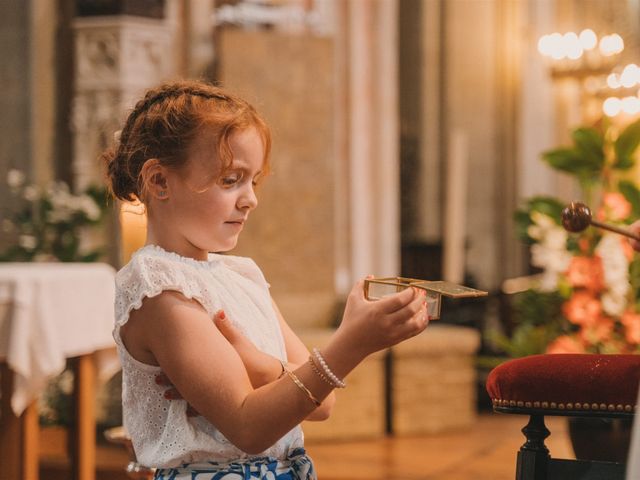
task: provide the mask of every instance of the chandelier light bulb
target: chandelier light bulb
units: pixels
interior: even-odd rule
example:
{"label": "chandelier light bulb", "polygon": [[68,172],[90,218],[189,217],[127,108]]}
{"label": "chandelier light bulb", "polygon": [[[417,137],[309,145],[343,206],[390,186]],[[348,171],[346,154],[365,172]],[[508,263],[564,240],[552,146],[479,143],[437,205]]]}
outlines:
{"label": "chandelier light bulb", "polygon": [[622,99],[622,110],[626,113],[632,115],[636,115],[634,114],[640,113],[640,98],[632,96],[629,96]]}
{"label": "chandelier light bulb", "polygon": [[612,89],[617,89],[621,87],[620,79],[619,79],[617,74],[616,73],[612,73],[608,75],[607,80],[607,86]]}
{"label": "chandelier light bulb", "polygon": [[549,55],[554,59],[558,60],[564,58],[566,55],[564,46],[563,37],[561,34],[557,32],[549,35],[549,42],[550,48]]}
{"label": "chandelier light bulb", "polygon": [[622,52],[624,49],[624,42],[621,36],[615,33],[610,36],[612,40],[612,45],[616,54]]}
{"label": "chandelier light bulb", "polygon": [[538,44],[538,52],[544,56],[550,56],[553,46],[553,42],[550,35],[544,35],[539,39]]}
{"label": "chandelier light bulb", "polygon": [[574,32],[568,32],[563,35],[562,40],[564,48],[565,55],[570,59],[574,60],[579,58],[582,56],[583,50],[578,37]]}
{"label": "chandelier light bulb", "polygon": [[619,53],[624,50],[624,42],[621,36],[617,34],[613,34],[602,37],[599,44],[599,49],[603,56],[611,56]]}
{"label": "chandelier light bulb", "polygon": [[579,39],[581,47],[585,50],[590,50],[596,47],[598,42],[597,41],[597,37],[594,31],[590,29],[583,29],[579,35]]}
{"label": "chandelier light bulb", "polygon": [[612,117],[617,115],[621,112],[622,108],[622,103],[620,99],[616,97],[608,97],[603,103],[603,112],[608,116]]}
{"label": "chandelier light bulb", "polygon": [[624,67],[624,68],[620,76],[620,84],[626,88],[630,88],[640,82],[640,68],[636,65],[632,63]]}

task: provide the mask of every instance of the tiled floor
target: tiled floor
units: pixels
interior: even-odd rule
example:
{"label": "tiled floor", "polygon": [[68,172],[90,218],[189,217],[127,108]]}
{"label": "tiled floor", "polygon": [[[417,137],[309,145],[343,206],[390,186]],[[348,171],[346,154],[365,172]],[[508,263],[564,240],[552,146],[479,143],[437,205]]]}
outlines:
{"label": "tiled floor", "polygon": [[[416,437],[390,437],[376,440],[342,443],[307,443],[307,449],[314,461],[320,480],[513,480],[515,476],[515,464],[516,452],[525,440],[520,431],[526,422],[526,417],[486,413],[480,416],[472,429],[435,435]],[[98,450],[98,480],[127,480],[122,470],[128,461],[127,453],[121,448],[101,445]],[[546,418],[546,423],[551,435],[545,443],[555,458],[573,458],[567,434],[565,418]],[[41,478],[49,480],[67,479],[65,461],[59,457],[60,445],[55,449],[42,444],[43,457]]]}

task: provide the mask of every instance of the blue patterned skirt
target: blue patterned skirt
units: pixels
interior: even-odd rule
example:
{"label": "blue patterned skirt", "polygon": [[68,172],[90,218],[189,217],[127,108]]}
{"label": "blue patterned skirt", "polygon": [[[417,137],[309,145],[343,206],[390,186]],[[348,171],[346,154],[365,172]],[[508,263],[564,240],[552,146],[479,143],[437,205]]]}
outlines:
{"label": "blue patterned skirt", "polygon": [[297,448],[290,453],[286,460],[279,460],[269,457],[262,457],[254,458],[246,462],[235,462],[227,463],[211,462],[184,464],[180,467],[157,469],[154,476],[154,480],[248,480],[256,479],[263,480],[318,480],[311,460],[306,454],[305,448]]}

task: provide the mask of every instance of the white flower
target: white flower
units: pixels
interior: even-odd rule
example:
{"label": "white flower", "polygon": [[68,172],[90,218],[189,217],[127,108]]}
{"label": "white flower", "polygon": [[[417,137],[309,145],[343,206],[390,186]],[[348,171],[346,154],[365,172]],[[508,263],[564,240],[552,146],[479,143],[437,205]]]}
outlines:
{"label": "white flower", "polygon": [[58,378],[58,385],[61,391],[65,394],[72,394],[73,390],[74,379],[73,374],[70,370],[65,370]]}
{"label": "white flower", "polygon": [[6,233],[13,232],[15,228],[14,224],[11,220],[7,219],[3,219],[2,224],[2,231]]}
{"label": "white flower", "polygon": [[609,292],[601,295],[602,307],[605,313],[611,316],[621,316],[624,312],[626,308],[627,303],[625,295],[616,295]]}
{"label": "white flower", "polygon": [[40,197],[40,193],[36,186],[32,186],[34,185],[29,185],[24,189],[23,194],[24,198],[29,202],[33,202],[37,201]]}
{"label": "white flower", "polygon": [[556,226],[556,224],[552,217],[535,210],[531,212],[531,218],[534,223],[539,226],[543,229],[548,229],[552,228]]}
{"label": "white flower", "polygon": [[27,250],[32,250],[36,248],[37,244],[37,240],[34,236],[30,235],[20,235],[18,239],[18,242],[21,247]]}
{"label": "white flower", "polygon": [[625,297],[630,288],[629,281],[629,263],[620,244],[620,239],[617,235],[609,234],[605,234],[600,241],[595,250],[602,260],[602,264],[604,273],[604,282],[610,292],[617,296]]}
{"label": "white flower", "polygon": [[96,221],[100,216],[100,210],[93,198],[87,195],[83,195],[79,197],[79,202],[80,208],[87,216],[91,220]]}
{"label": "white flower", "polygon": [[64,206],[56,208],[54,205],[54,209],[48,212],[47,217],[48,222],[53,223],[65,223],[69,222],[72,218],[72,211]]}
{"label": "white flower", "polygon": [[7,178],[7,183],[11,188],[16,189],[20,187],[24,184],[26,178],[24,173],[21,171],[16,169],[12,169],[8,171]]}

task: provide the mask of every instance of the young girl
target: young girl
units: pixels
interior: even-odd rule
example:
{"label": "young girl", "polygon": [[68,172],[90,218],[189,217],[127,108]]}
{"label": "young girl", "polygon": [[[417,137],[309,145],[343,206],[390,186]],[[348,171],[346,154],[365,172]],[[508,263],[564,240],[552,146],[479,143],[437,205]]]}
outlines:
{"label": "young girl", "polygon": [[301,420],[326,420],[334,402],[333,389],[345,387],[344,377],[368,355],[422,332],[428,322],[423,295],[412,288],[375,302],[365,300],[362,280],[355,285],[349,296],[341,324],[326,347],[310,354],[279,313],[261,271],[251,259],[219,254],[233,249],[251,211],[258,205],[255,189],[269,171],[270,131],[252,105],[221,89],[201,82],[177,82],[148,91],[131,112],[114,147],[103,155],[108,167],[111,190],[118,199],[144,202],[148,218],[147,241],[117,274],[115,338],[123,368],[123,417],[139,463],[156,469],[155,479],[316,479],[313,466],[303,447]]}

